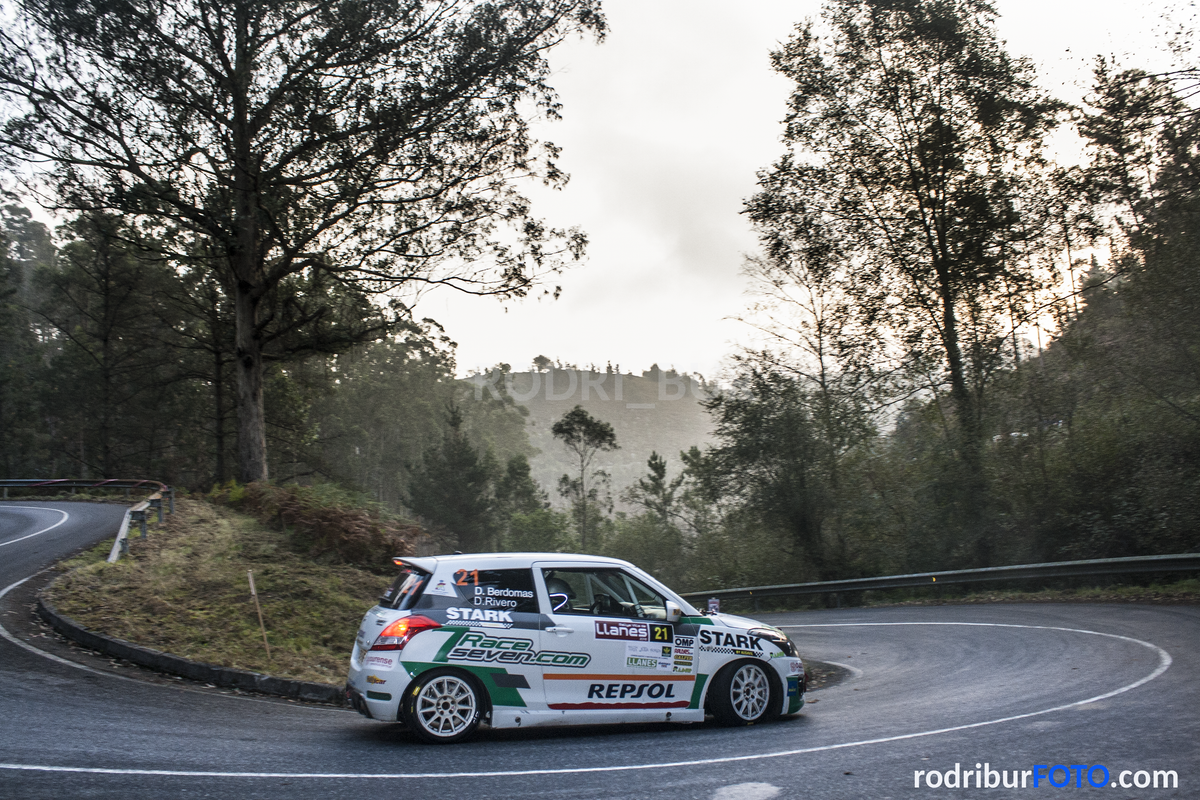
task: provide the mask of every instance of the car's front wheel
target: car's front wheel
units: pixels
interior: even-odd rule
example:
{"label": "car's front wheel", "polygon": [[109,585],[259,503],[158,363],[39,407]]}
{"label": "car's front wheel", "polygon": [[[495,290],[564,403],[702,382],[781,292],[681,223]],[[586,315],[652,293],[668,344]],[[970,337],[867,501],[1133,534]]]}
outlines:
{"label": "car's front wheel", "polygon": [[767,667],[760,662],[751,660],[741,660],[728,665],[717,674],[709,691],[709,709],[720,723],[729,726],[741,726],[760,722],[774,717],[779,705],[778,689]]}
{"label": "car's front wheel", "polygon": [[427,742],[446,744],[462,741],[473,734],[480,722],[484,697],[476,682],[466,674],[453,670],[433,670],[420,676],[407,691],[401,707],[403,719],[407,727]]}

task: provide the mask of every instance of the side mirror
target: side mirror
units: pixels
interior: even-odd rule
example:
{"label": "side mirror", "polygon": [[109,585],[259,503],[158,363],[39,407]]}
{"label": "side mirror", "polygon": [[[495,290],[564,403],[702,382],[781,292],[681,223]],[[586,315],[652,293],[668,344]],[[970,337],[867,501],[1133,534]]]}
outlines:
{"label": "side mirror", "polygon": [[669,623],[676,623],[680,620],[682,613],[680,606],[673,601],[667,600],[665,605],[666,613],[666,621]]}

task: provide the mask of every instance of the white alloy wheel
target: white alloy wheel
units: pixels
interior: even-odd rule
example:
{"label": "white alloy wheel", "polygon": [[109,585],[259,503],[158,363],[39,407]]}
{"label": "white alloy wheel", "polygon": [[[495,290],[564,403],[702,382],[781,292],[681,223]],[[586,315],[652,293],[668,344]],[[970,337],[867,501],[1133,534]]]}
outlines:
{"label": "white alloy wheel", "polygon": [[753,663],[748,663],[737,669],[733,675],[730,688],[730,698],[733,709],[740,718],[748,722],[756,721],[761,718],[769,703],[770,693],[769,680],[762,667]]}
{"label": "white alloy wheel", "polygon": [[404,710],[406,721],[413,730],[425,740],[438,743],[448,743],[462,740],[470,735],[478,725],[480,718],[480,697],[475,685],[469,678],[455,672],[440,672],[421,677],[409,691]]}
{"label": "white alloy wheel", "polygon": [[781,701],[777,684],[768,672],[768,667],[760,662],[747,659],[728,664],[716,674],[708,691],[707,708],[721,724],[729,726],[741,726],[761,722],[778,714],[778,706]]}

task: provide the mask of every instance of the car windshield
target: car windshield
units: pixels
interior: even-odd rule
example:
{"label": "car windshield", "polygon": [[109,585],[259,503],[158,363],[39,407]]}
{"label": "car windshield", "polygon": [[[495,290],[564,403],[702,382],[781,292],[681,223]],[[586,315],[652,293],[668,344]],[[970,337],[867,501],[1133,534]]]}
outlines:
{"label": "car windshield", "polygon": [[577,569],[544,569],[543,573],[554,613],[658,619],[667,619],[665,599],[658,593],[628,573],[616,568],[581,568]]}

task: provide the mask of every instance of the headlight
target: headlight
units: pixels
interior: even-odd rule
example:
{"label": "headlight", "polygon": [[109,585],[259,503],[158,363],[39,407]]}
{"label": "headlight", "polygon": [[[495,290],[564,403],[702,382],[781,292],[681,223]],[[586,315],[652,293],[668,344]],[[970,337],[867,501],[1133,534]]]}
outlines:
{"label": "headlight", "polygon": [[797,657],[797,650],[794,644],[787,635],[777,629],[769,628],[754,628],[749,631],[749,635],[770,641],[778,647],[786,656],[793,657]]}

